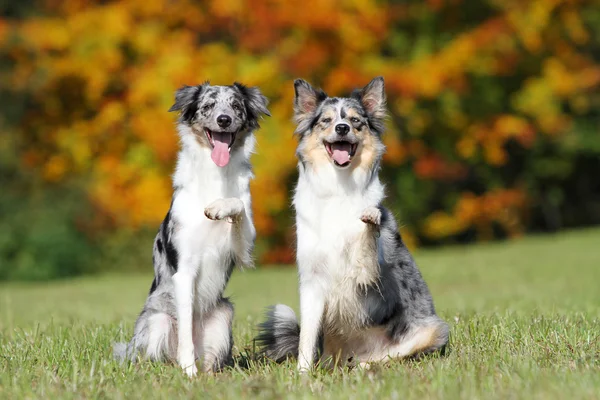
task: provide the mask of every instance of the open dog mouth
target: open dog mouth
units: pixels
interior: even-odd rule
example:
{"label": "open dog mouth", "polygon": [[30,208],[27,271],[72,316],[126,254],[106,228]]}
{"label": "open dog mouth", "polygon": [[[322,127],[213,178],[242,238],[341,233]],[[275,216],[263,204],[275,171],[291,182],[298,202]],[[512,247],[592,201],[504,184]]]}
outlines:
{"label": "open dog mouth", "polygon": [[338,141],[330,143],[324,140],[325,147],[328,154],[332,159],[335,165],[341,167],[346,167],[350,165],[352,158],[355,154],[357,149],[358,143],[351,143],[347,141]]}
{"label": "open dog mouth", "polygon": [[211,157],[217,166],[222,167],[226,166],[230,159],[230,154],[231,148],[236,138],[237,132],[218,132],[212,131],[207,128],[204,128],[206,135],[212,147]]}

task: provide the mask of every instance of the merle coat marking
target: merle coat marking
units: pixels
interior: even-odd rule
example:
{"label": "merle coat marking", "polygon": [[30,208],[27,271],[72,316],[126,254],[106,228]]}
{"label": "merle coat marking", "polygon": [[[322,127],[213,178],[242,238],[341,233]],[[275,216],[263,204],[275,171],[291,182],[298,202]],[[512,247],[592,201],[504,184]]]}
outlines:
{"label": "merle coat marking", "polygon": [[376,78],[365,87],[352,93],[349,98],[330,98],[301,79],[295,82],[295,117],[299,142],[297,150],[299,177],[293,201],[296,212],[297,242],[297,260],[299,272],[301,324],[299,324],[293,310],[281,303],[270,309],[257,340],[264,354],[277,361],[297,356],[299,371],[309,370],[319,358],[322,363],[360,365],[431,352],[444,348],[448,340],[448,325],[436,315],[431,295],[414,261],[402,240],[392,214],[382,205],[384,190],[378,176],[381,158],[385,149],[381,140],[386,114],[384,85],[383,78]]}
{"label": "merle coat marking", "polygon": [[255,144],[254,132],[262,115],[268,115],[267,100],[256,87],[249,88],[237,83],[231,86],[211,86],[206,83],[198,86],[185,86],[177,91],[174,104],[169,111],[179,111],[178,129],[181,141],[181,148],[173,181],[174,191],[171,206],[156,236],[153,249],[154,277],[145,305],[135,324],[133,339],[128,343],[115,345],[115,354],[118,358],[134,360],[138,357],[177,362],[189,376],[197,373],[196,360],[200,360],[203,371],[216,371],[230,363],[233,342],[231,332],[234,305],[222,295],[234,267],[252,265],[251,253],[256,233],[252,221],[249,181],[253,177],[249,160]]}

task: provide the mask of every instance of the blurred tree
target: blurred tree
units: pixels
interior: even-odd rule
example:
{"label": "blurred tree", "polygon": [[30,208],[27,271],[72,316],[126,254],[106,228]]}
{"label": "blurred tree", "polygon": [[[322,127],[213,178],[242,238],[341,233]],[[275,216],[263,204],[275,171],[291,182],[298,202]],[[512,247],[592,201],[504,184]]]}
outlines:
{"label": "blurred tree", "polygon": [[409,242],[429,244],[519,235],[528,230],[554,229],[600,222],[600,184],[595,176],[600,166],[598,123],[600,72],[600,8],[595,0],[480,1],[440,0],[389,2],[369,0],[316,1],[238,0],[195,2],[180,0],[124,1],[43,0],[21,7],[9,2],[2,5],[5,16],[0,20],[1,102],[6,123],[21,142],[14,165],[42,179],[49,187],[70,187],[75,180],[95,211],[81,228],[90,233],[138,230],[158,226],[170,203],[170,177],[177,149],[173,115],[167,113],[177,86],[210,80],[215,84],[229,84],[235,80],[260,87],[271,100],[272,116],[258,133],[258,153],[254,158],[256,177],[253,188],[259,259],[268,262],[292,262],[293,230],[288,198],[296,174],[291,118],[292,80],[299,75],[335,95],[346,93],[377,75],[385,76],[391,116],[385,141],[388,148],[384,171],[390,202],[403,224],[403,233]]}

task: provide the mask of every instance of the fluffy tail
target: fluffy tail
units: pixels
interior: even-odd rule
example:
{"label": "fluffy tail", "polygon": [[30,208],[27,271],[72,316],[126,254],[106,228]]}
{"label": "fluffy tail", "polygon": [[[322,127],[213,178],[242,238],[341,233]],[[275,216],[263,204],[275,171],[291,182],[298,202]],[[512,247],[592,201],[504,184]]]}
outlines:
{"label": "fluffy tail", "polygon": [[120,362],[123,362],[127,360],[132,361],[135,359],[135,351],[132,351],[130,344],[122,342],[118,342],[113,344],[113,358]]}
{"label": "fluffy tail", "polygon": [[259,333],[255,340],[259,348],[259,353],[277,362],[282,362],[289,358],[297,358],[300,332],[300,326],[294,312],[289,306],[278,304],[269,308],[267,312],[267,320],[259,325]]}

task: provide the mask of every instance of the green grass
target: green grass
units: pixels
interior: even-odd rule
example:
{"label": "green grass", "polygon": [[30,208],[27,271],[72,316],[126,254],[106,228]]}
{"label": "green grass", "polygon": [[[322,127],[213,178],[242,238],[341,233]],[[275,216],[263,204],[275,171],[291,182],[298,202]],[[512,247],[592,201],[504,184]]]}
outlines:
{"label": "green grass", "polygon": [[[151,276],[112,275],[38,284],[0,284],[0,398],[150,398],[371,398],[375,399],[460,398],[523,398],[527,399],[600,398],[600,229],[592,229],[551,236],[530,237],[518,241],[417,252],[416,258],[433,294],[439,312],[451,325],[451,351],[447,356],[396,362],[386,367],[375,367],[368,371],[318,371],[306,376],[296,374],[293,363],[281,365],[258,363],[247,369],[237,367],[220,374],[187,379],[176,366],[144,362],[136,365],[120,365],[111,359],[112,343],[128,339],[151,282]],[[228,290],[236,306],[234,354],[251,354],[253,330],[265,306],[281,301],[297,308],[298,301],[295,269],[235,271]]]}

